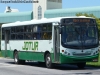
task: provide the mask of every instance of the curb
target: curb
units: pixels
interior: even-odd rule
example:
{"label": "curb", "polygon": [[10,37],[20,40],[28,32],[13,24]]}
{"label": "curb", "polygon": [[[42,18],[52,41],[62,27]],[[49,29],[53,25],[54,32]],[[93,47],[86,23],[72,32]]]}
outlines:
{"label": "curb", "polygon": [[0,59],[3,58],[5,57],[0,57]]}

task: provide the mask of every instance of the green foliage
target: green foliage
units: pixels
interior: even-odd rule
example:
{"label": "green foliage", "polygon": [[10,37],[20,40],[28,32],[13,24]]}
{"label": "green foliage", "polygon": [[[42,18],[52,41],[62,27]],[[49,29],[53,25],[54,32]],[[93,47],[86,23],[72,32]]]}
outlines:
{"label": "green foliage", "polygon": [[98,62],[88,62],[85,64],[92,66],[100,66],[100,58],[99,60],[100,56],[100,52],[99,55]]}
{"label": "green foliage", "polygon": [[[77,13],[76,16],[82,16],[91,17],[95,18],[97,23],[99,34],[100,36],[100,19],[93,15],[93,14],[81,13]],[[99,37],[99,39],[100,39],[100,38]]]}

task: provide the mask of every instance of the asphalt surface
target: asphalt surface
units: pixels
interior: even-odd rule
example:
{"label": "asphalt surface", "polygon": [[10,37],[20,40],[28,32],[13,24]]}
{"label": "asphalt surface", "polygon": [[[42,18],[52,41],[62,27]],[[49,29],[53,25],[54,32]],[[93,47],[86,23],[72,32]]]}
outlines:
{"label": "asphalt surface", "polygon": [[46,65],[40,65],[36,62],[26,62],[26,64],[24,65],[18,65],[14,64],[14,63],[13,59],[4,58],[0,58],[0,75],[100,75],[100,68],[98,67],[86,66],[85,69],[78,69],[77,66],[67,65],[62,64],[64,65],[56,65],[53,69],[49,69],[44,66]]}

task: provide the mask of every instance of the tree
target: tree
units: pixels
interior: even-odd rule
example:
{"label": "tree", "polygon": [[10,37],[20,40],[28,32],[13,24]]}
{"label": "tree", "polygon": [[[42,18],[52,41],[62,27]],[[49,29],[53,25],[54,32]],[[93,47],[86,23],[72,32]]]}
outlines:
{"label": "tree", "polygon": [[82,13],[77,13],[76,16],[81,16],[92,17],[96,19],[96,21],[98,28],[99,34],[100,36],[100,19],[98,18],[92,14]]}

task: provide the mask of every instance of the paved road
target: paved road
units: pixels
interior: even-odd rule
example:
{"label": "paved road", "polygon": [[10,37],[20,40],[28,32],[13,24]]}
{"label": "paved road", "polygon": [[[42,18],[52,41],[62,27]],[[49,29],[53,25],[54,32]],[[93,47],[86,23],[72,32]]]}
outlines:
{"label": "paved road", "polygon": [[52,69],[48,69],[44,67],[46,66],[42,66],[37,63],[33,63],[29,62],[31,63],[28,62],[24,65],[15,65],[13,61],[13,59],[1,58],[0,59],[0,75],[100,75],[100,68],[92,67],[84,67],[86,68],[81,70],[79,69],[75,66],[65,65],[58,65],[54,67],[56,68]]}

